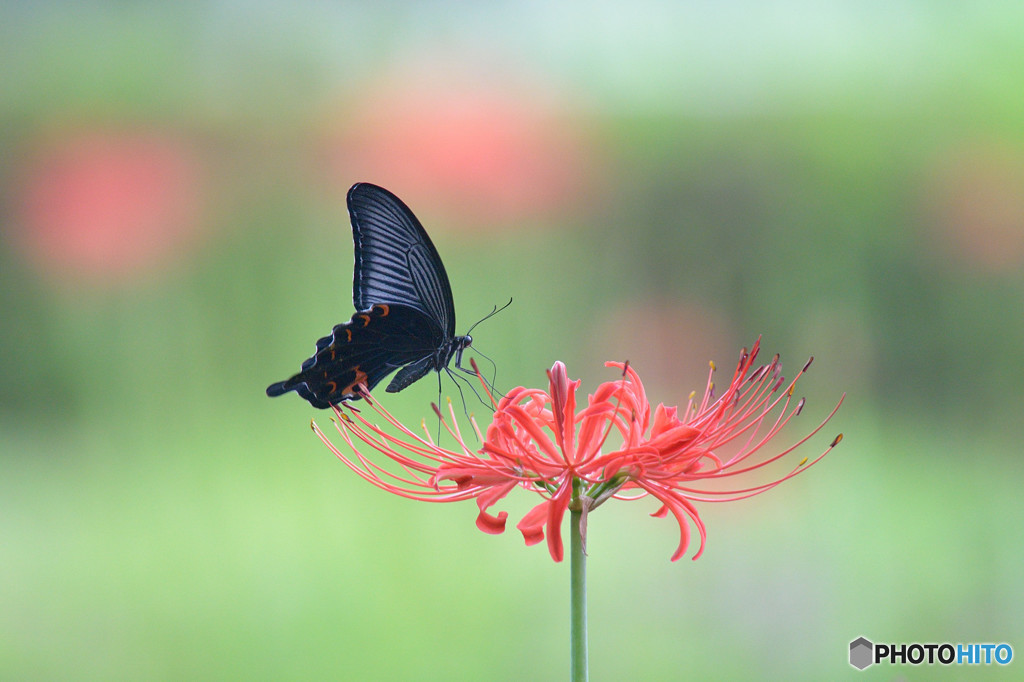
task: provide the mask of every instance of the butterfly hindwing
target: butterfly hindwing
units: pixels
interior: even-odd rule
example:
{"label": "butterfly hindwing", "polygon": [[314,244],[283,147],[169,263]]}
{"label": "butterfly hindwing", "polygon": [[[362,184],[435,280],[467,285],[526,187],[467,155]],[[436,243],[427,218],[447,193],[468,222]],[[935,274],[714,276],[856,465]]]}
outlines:
{"label": "butterfly hindwing", "polygon": [[350,321],[335,326],[331,334],[318,340],[315,354],[302,364],[302,371],[285,381],[270,386],[267,390],[268,395],[275,396],[294,390],[316,407],[326,408],[341,401],[357,398],[357,385],[364,383],[370,391],[385,377],[398,368],[411,363],[410,367],[426,367],[417,379],[433,367],[433,356],[442,334],[433,321],[415,309],[391,305],[374,305],[367,311],[355,314]]}

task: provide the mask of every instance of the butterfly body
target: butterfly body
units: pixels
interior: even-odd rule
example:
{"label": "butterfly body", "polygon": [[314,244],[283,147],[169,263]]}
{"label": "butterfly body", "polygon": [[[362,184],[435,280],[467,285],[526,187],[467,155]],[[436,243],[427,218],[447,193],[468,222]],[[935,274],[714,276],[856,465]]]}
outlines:
{"label": "butterfly body", "polygon": [[396,393],[431,371],[443,372],[454,357],[459,368],[462,352],[472,344],[470,335],[456,336],[454,306],[449,282],[440,257],[422,226],[405,204],[387,190],[367,183],[358,183],[349,190],[348,201],[355,245],[353,300],[357,311],[348,322],[336,325],[330,334],[318,340],[314,354],[302,364],[300,372],[267,388],[268,396],[277,396],[293,390],[317,408],[327,408],[342,401],[359,399],[358,384],[364,384],[371,390],[392,371],[399,370],[386,389]]}

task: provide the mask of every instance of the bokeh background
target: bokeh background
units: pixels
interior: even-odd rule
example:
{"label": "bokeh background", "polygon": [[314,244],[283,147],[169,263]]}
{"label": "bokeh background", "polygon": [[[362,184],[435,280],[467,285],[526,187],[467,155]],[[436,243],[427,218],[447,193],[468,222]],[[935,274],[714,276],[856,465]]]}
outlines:
{"label": "bokeh background", "polygon": [[[560,680],[568,671],[568,565],[553,563],[543,545],[527,548],[513,528],[497,538],[476,531],[473,504],[427,505],[389,496],[355,478],[309,432],[309,419],[327,417],[293,396],[269,401],[263,388],[295,371],[318,337],[351,314],[351,238],[343,196],[355,180],[386,185],[413,206],[443,255],[456,297],[460,331],[511,297],[514,305],[474,331],[477,346],[498,364],[497,386],[545,385],[544,370],[559,358],[591,389],[609,376],[604,360],[628,358],[646,379],[651,399],[677,405],[702,387],[711,358],[727,369],[756,337],[793,372],[813,353],[816,363],[800,385],[809,402],[789,440],[811,429],[847,391],[843,409],[803,454],[814,455],[842,430],[844,444],[807,474],[755,500],[703,509],[710,536],[702,559],[668,562],[678,536],[673,521],[648,518],[653,503],[607,505],[590,518],[590,642],[593,679],[864,678],[1013,675],[1012,669],[852,669],[845,663],[849,640],[1024,644],[1021,423],[1024,331],[1024,5],[1013,3],[850,2],[624,3],[303,2],[4,3],[0,11],[0,673],[3,679],[245,679]],[[386,400],[391,411],[411,424],[430,417],[437,384],[432,377]],[[515,519],[536,501],[520,491],[503,505]]]}

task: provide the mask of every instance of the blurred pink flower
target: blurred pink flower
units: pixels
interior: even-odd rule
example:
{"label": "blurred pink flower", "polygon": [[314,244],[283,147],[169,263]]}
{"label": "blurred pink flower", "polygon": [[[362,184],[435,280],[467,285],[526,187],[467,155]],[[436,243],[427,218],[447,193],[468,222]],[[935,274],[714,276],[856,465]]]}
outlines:
{"label": "blurred pink flower", "polygon": [[580,126],[571,124],[564,105],[560,105],[540,87],[516,86],[503,79],[501,87],[459,74],[459,70],[447,67],[426,72],[414,70],[379,79],[361,95],[354,111],[328,136],[328,174],[335,186],[347,188],[355,175],[400,190],[416,204],[456,217],[456,223],[487,226],[541,217],[562,209],[576,201],[594,164],[587,161]]}
{"label": "blurred pink flower", "polygon": [[1024,261],[1024,152],[1015,144],[1006,140],[976,141],[949,152],[935,164],[937,168],[927,184],[925,198],[931,236],[950,259],[960,266],[996,273],[1016,272]]}
{"label": "blurred pink flower", "polygon": [[[720,310],[693,300],[654,295],[646,295],[608,305],[602,313],[594,318],[586,343],[587,359],[596,362],[607,357],[642,357],[647,387],[657,394],[669,394],[675,386],[697,386],[704,380],[704,368],[693,364],[680,362],[680,358],[713,358],[717,348],[729,347],[735,337],[730,319]],[[644,334],[636,333],[643,328]]]}
{"label": "blurred pink flower", "polygon": [[[477,527],[488,533],[502,533],[508,513],[491,514],[488,510],[517,486],[537,493],[544,499],[523,517],[517,526],[529,546],[546,539],[553,560],[563,559],[561,525],[566,509],[575,508],[586,514],[609,499],[637,500],[651,495],[660,503],[656,518],[672,514],[680,527],[680,540],[671,560],[682,558],[690,542],[690,523],[697,528],[701,544],[693,559],[702,554],[706,533],[695,503],[738,500],[767,491],[819,461],[839,443],[841,434],[808,465],[807,458],[779,477],[728,485],[736,476],[744,479],[792,452],[820,430],[835,413],[842,401],[809,434],[769,456],[761,456],[766,447],[804,406],[802,399],[793,403],[794,386],[810,362],[788,384],[782,376],[778,355],[769,364],[755,367],[760,341],[748,352],[744,349],[729,385],[716,399],[711,375],[701,401],[690,400],[680,416],[677,407],[650,406],[638,374],[626,363],[605,363],[621,370],[621,379],[603,383],[577,411],[577,381],[569,381],[565,366],[558,361],[548,373],[549,390],[516,388],[495,404],[495,414],[485,434],[476,433],[484,445],[475,451],[466,442],[449,407],[450,421],[445,423],[458,445],[453,449],[439,448],[428,435],[420,438],[371,400],[367,403],[401,435],[397,436],[374,424],[352,406],[335,407],[338,431],[354,455],[345,455],[313,422],[312,428],[337,457],[366,480],[383,489],[410,499],[442,502],[475,499],[479,508]],[[396,463],[401,471],[393,472],[364,455],[360,448],[373,450]]]}
{"label": "blurred pink flower", "polygon": [[57,278],[115,281],[131,278],[164,264],[192,246],[199,236],[201,199],[201,164],[195,153],[185,141],[166,132],[107,129],[65,134],[43,143],[23,170],[17,242],[40,267]]}

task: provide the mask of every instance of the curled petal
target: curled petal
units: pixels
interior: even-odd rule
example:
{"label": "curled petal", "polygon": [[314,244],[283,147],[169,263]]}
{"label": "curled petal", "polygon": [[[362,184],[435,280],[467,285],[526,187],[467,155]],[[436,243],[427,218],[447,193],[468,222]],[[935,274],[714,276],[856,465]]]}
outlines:
{"label": "curled petal", "polygon": [[700,547],[693,557],[694,561],[703,553],[706,537],[706,529],[695,507],[686,499],[667,490],[662,489],[641,482],[637,484],[662,502],[662,506],[651,516],[662,518],[670,511],[676,519],[680,529],[680,541],[670,560],[674,562],[681,558],[685,553],[688,547],[690,539],[689,519],[697,526],[701,541]]}
{"label": "curled petal", "polygon": [[550,505],[550,501],[546,500],[536,506],[527,513],[523,517],[517,525],[517,529],[523,534],[524,540],[527,546],[533,545],[541,542],[544,538],[544,533],[543,529],[544,523],[548,516],[547,509]]}
{"label": "curled petal", "polygon": [[489,534],[500,534],[504,532],[508,513],[504,511],[499,512],[497,516],[492,515],[484,511],[480,511],[477,518],[476,524],[479,530]]}
{"label": "curled petal", "polygon": [[477,518],[476,525],[482,531],[489,534],[500,534],[504,532],[508,513],[502,510],[497,516],[487,513],[488,508],[501,499],[515,486],[515,482],[506,482],[500,485],[495,485],[485,490],[477,496],[477,504],[480,511]]}

